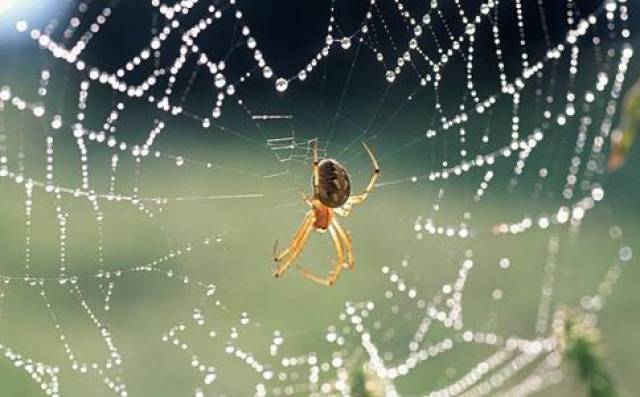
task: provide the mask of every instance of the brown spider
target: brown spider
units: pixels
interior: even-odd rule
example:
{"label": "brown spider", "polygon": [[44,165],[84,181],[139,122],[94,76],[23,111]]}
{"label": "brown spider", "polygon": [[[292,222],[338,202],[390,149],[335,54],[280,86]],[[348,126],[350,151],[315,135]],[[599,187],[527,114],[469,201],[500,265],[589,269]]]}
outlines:
{"label": "brown spider", "polygon": [[353,205],[362,203],[373,189],[380,172],[377,162],[372,152],[363,141],[363,145],[371,160],[374,168],[372,177],[364,192],[358,195],[350,196],[351,189],[349,176],[345,168],[334,159],[325,159],[318,162],[317,151],[317,138],[313,143],[312,181],[313,187],[313,196],[309,198],[301,192],[302,199],[312,208],[306,214],[301,226],[288,247],[282,253],[277,253],[277,239],[274,246],[274,260],[277,264],[277,268],[272,275],[277,278],[283,275],[303,250],[311,231],[317,231],[323,233],[328,230],[333,241],[338,256],[338,260],[333,269],[326,278],[319,277],[304,268],[300,268],[304,277],[326,286],[331,286],[335,283],[343,269],[353,269],[353,254],[350,234],[343,229],[334,217],[334,212],[343,217],[348,217]]}

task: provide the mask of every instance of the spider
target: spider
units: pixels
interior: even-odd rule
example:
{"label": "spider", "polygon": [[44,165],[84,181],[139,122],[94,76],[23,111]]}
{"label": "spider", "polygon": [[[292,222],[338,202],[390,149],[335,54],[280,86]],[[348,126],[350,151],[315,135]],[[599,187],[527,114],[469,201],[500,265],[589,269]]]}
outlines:
{"label": "spider", "polygon": [[273,274],[277,278],[281,277],[293,263],[303,250],[311,231],[324,233],[328,230],[333,241],[338,258],[337,262],[326,278],[315,275],[307,269],[299,267],[304,277],[325,286],[331,286],[335,284],[343,269],[354,269],[353,252],[350,234],[343,229],[334,216],[334,213],[344,217],[348,216],[353,206],[366,200],[369,194],[373,189],[380,172],[377,162],[370,148],[363,141],[362,143],[370,158],[373,166],[373,174],[365,190],[361,194],[351,196],[351,187],[349,175],[344,167],[334,159],[328,159],[318,160],[317,149],[317,138],[313,141],[312,176],[313,195],[309,197],[301,192],[301,197],[311,208],[306,214],[300,227],[288,247],[280,253],[277,252],[277,239],[274,246],[274,257],[277,267]]}

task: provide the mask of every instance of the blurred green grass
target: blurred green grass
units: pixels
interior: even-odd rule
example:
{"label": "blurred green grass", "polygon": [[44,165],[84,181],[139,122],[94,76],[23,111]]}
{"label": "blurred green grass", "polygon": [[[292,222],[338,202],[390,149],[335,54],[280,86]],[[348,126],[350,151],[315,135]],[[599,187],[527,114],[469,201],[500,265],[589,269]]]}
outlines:
{"label": "blurred green grass", "polygon": [[[463,294],[465,327],[533,338],[548,236],[557,235],[561,241],[553,302],[576,306],[583,295],[593,293],[622,245],[640,246],[636,201],[638,174],[635,157],[608,184],[606,200],[585,218],[577,239],[570,236],[566,227],[530,231],[518,236],[494,236],[489,232],[491,225],[523,213],[557,205],[552,198],[530,201],[497,189],[478,204],[468,204],[470,184],[446,184],[444,204],[436,215],[443,223],[460,221],[465,211],[470,211],[474,238],[467,240],[428,235],[418,241],[413,226],[416,216],[427,214],[434,201],[432,188],[417,183],[380,188],[343,223],[352,233],[356,258],[356,270],[345,273],[333,289],[312,285],[293,271],[280,280],[272,279],[270,256],[274,239],[289,240],[306,211],[295,190],[307,187],[307,165],[293,165],[293,179],[267,180],[217,170],[205,171],[196,164],[176,167],[163,159],[142,164],[141,195],[196,195],[214,190],[216,194],[259,191],[266,195],[259,199],[170,202],[152,220],[130,203],[101,202],[104,213],[104,265],[98,266],[95,215],[86,199],[64,196],[63,207],[68,213],[68,274],[80,276],[79,287],[91,308],[108,325],[123,356],[122,380],[128,385],[129,395],[171,396],[192,394],[195,386],[202,385],[202,374],[192,368],[190,354],[160,340],[173,325],[190,319],[204,292],[201,284],[216,284],[216,296],[229,310],[208,320],[218,333],[216,341],[189,333],[190,349],[217,369],[218,379],[204,390],[213,395],[248,395],[259,378],[239,361],[225,354],[222,348],[230,328],[236,326],[241,312],[248,312],[254,327],[243,331],[238,345],[269,361],[268,347],[273,329],[284,333],[283,353],[295,354],[326,349],[324,333],[328,324],[336,324],[345,301],[373,300],[380,303],[374,315],[395,326],[396,336],[388,348],[402,352],[416,327],[419,313],[410,303],[399,299],[390,303],[382,297],[388,286],[379,268],[390,265],[426,299],[454,280],[465,250],[472,250],[475,264]],[[60,367],[61,394],[75,396],[112,394],[95,374],[83,375],[72,371],[50,316],[34,288],[19,280],[0,286],[4,294],[0,324],[0,343],[21,354]],[[635,372],[640,363],[636,347],[640,345],[640,319],[636,313],[638,269],[635,258],[625,269],[601,316],[607,367],[623,393],[630,395],[640,388]],[[64,333],[81,361],[104,362],[107,353],[96,328],[68,288],[52,281],[44,286]],[[21,186],[4,182],[0,199],[2,275],[22,277],[24,273],[24,193]],[[489,353],[486,348],[464,346],[431,360],[398,383],[399,390],[409,396],[445,385]],[[52,278],[59,272],[55,201],[41,190],[34,191],[32,274]],[[102,309],[103,296],[93,275],[102,270],[113,271],[147,263],[191,243],[193,250],[157,266],[175,272],[171,279],[154,272],[131,273],[116,279],[109,312]],[[5,359],[0,360],[1,394],[9,396],[40,396],[39,386]],[[327,236],[314,234],[299,262],[321,272],[327,271],[333,255]],[[249,156],[241,145],[218,151],[220,163],[235,161],[250,170],[267,170],[273,163],[269,155]],[[570,377],[565,382],[540,394],[546,396],[582,396],[585,390]],[[77,179],[76,165],[57,159],[59,181]],[[117,191],[127,191],[133,185],[131,168],[124,165],[117,179]],[[363,159],[356,159],[354,184],[361,186],[369,175]],[[608,232],[615,224],[623,229],[623,238],[612,241]],[[74,158],[63,144],[55,154],[61,159]],[[504,297],[497,302],[490,297],[494,288],[502,289]],[[510,259],[511,267],[502,270],[498,263],[502,256]],[[436,330],[426,339],[435,340],[451,331]],[[194,157],[211,149],[204,144],[191,152]],[[206,235],[215,238],[210,245],[199,244]],[[399,314],[390,313],[389,306],[398,304]],[[406,269],[399,265],[404,258],[410,263]],[[189,275],[189,283],[182,282],[181,275]]]}

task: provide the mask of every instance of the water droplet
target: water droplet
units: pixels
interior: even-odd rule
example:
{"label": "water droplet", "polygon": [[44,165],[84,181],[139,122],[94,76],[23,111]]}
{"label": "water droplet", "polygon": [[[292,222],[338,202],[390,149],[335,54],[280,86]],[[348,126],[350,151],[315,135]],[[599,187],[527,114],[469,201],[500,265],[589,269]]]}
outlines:
{"label": "water droplet", "polygon": [[19,20],[21,21],[16,22],[16,30],[19,32],[23,32],[27,30],[28,26],[27,22],[23,20]]}
{"label": "water droplet", "polygon": [[609,233],[610,237],[613,239],[619,239],[621,236],[622,238],[623,233],[622,229],[618,226],[614,226],[610,228]]}
{"label": "water droplet", "polygon": [[62,126],[62,119],[60,115],[55,115],[51,123],[51,127],[54,129],[60,129]]}
{"label": "water droplet", "polygon": [[33,108],[33,112],[34,116],[38,117],[42,117],[45,113],[45,107],[41,105],[38,105]]}
{"label": "water droplet", "polygon": [[470,23],[471,24],[467,24],[465,28],[465,33],[470,36],[475,34],[476,30],[476,28],[474,24]]}
{"label": "water droplet", "polygon": [[386,79],[388,82],[392,82],[394,81],[396,76],[394,72],[392,71],[387,71],[385,75]]}
{"label": "water droplet", "polygon": [[604,190],[599,186],[595,186],[597,187],[594,187],[591,193],[592,197],[595,201],[601,201],[604,197]]}
{"label": "water droplet", "polygon": [[223,88],[226,83],[226,79],[224,75],[220,73],[218,73],[215,75],[214,82],[215,86],[218,88]]}
{"label": "water droplet", "polygon": [[506,269],[511,266],[510,260],[507,258],[501,258],[499,262],[499,264],[501,268]]}
{"label": "water droplet", "polygon": [[214,373],[207,373],[204,379],[204,383],[207,385],[209,385],[214,382],[216,378],[216,374]]}
{"label": "water droplet", "polygon": [[343,37],[341,41],[341,46],[344,50],[348,50],[351,46],[351,39],[348,37]]}
{"label": "water droplet", "polygon": [[286,79],[282,78],[278,78],[276,82],[276,90],[280,92],[283,92],[287,90],[288,86],[288,82]]}
{"label": "water droplet", "polygon": [[625,262],[629,262],[632,259],[633,255],[632,249],[628,246],[622,246],[619,250],[619,259]]}

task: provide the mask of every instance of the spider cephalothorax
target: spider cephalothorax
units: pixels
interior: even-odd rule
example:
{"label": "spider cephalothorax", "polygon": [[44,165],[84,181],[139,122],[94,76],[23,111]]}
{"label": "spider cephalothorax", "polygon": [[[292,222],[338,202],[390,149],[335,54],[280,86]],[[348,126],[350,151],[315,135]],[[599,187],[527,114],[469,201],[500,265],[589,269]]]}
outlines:
{"label": "spider cephalothorax", "polygon": [[353,205],[363,202],[374,187],[380,171],[376,160],[368,146],[362,142],[374,166],[373,175],[364,192],[358,195],[350,196],[351,190],[350,179],[345,167],[333,159],[325,159],[319,162],[317,156],[317,139],[313,143],[312,184],[314,195],[310,198],[302,194],[303,199],[311,208],[307,213],[301,226],[290,245],[282,253],[277,253],[277,240],[274,249],[274,260],[278,265],[274,273],[274,277],[280,277],[290,267],[301,252],[309,236],[311,231],[324,232],[328,230],[332,238],[338,256],[338,260],[333,269],[326,278],[319,277],[304,268],[300,268],[304,276],[318,283],[329,286],[334,284],[343,269],[353,269],[353,255],[350,234],[344,230],[334,217],[334,212],[344,217],[348,216]]}

